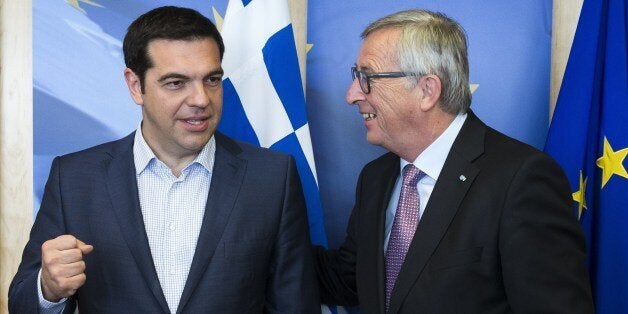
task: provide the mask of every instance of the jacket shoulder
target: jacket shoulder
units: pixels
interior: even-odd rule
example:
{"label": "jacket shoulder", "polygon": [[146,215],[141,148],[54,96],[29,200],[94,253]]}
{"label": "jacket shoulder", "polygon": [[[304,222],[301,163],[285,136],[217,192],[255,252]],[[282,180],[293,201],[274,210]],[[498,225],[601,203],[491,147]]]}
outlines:
{"label": "jacket shoulder", "polygon": [[132,156],[132,151],[135,131],[123,138],[116,140],[104,143],[79,151],[66,154],[56,158],[61,164],[69,164],[80,163],[85,164],[106,162],[110,160],[115,156],[119,154],[126,153],[131,154],[128,156]]}
{"label": "jacket shoulder", "polygon": [[237,140],[217,132],[215,133],[217,146],[223,148],[232,154],[251,162],[260,161],[258,162],[279,161],[284,162],[289,159],[293,159],[293,157],[289,154],[273,150]]}
{"label": "jacket shoulder", "polygon": [[485,154],[488,156],[493,156],[500,159],[504,163],[508,163],[509,160],[518,163],[531,158],[544,160],[551,163],[555,163],[555,161],[546,153],[528,144],[508,136],[500,132],[489,127],[487,127],[485,142]]}

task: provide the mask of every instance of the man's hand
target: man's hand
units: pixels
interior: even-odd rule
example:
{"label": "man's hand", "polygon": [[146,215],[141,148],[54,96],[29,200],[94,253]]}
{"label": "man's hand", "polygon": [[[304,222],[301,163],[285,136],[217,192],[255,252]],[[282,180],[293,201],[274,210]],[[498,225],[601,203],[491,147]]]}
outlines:
{"label": "man's hand", "polygon": [[63,298],[72,296],[86,281],[86,276],[84,272],[86,267],[82,256],[89,253],[93,250],[93,246],[85,243],[71,235],[60,235],[62,236],[44,242],[41,248],[42,254],[42,268],[41,277],[42,292],[45,299],[52,302],[57,302]]}

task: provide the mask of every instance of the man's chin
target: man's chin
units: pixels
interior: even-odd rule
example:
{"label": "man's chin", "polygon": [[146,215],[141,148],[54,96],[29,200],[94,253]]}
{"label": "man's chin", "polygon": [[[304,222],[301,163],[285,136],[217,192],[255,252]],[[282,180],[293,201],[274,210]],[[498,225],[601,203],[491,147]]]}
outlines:
{"label": "man's chin", "polygon": [[184,147],[189,150],[192,151],[198,151],[202,150],[209,141],[213,135],[213,133],[209,134],[204,134],[191,139],[189,139],[184,143]]}
{"label": "man's chin", "polygon": [[367,132],[366,140],[369,144],[377,146],[382,146],[382,144],[381,140],[377,137],[373,135],[369,135]]}

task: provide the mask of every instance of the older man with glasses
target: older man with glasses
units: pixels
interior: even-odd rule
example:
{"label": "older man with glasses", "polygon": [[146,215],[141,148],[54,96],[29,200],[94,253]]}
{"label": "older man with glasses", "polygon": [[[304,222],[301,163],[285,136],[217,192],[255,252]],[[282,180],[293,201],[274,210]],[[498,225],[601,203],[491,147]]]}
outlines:
{"label": "older man with glasses", "polygon": [[390,151],[364,167],[357,183],[355,205],[350,218],[344,243],[336,250],[317,249],[317,268],[322,300],[327,304],[359,305],[362,313],[593,313],[593,306],[589,282],[585,267],[585,244],[583,234],[573,213],[569,185],[560,167],[548,155],[489,128],[469,109],[471,102],[466,36],[461,26],[443,14],[420,10],[397,12],[375,21],[362,34],[363,41],[355,66],[350,69],[353,80],[346,94],[346,102],[357,107],[364,120],[367,141]]}

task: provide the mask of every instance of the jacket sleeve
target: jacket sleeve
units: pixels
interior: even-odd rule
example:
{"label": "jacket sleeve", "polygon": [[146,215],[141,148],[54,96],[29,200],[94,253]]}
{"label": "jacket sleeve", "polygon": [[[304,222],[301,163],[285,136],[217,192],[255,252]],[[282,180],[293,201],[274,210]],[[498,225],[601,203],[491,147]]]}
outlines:
{"label": "jacket sleeve", "polygon": [[294,159],[290,156],[287,165],[287,172],[284,189],[284,199],[279,231],[275,245],[275,251],[272,259],[270,275],[267,286],[265,313],[320,313],[320,306],[313,263],[311,255],[308,223],[304,198]]}
{"label": "jacket sleeve", "polygon": [[526,159],[514,177],[505,199],[499,239],[499,249],[501,253],[503,278],[507,298],[514,313],[594,313],[589,281],[585,265],[585,240],[580,226],[572,210],[572,201],[568,183],[563,172],[557,164],[547,156],[540,153]]}
{"label": "jacket sleeve", "polygon": [[[22,259],[17,272],[10,285],[9,292],[8,308],[10,313],[38,313],[39,309],[39,302],[37,286],[38,273],[41,268],[41,245],[46,241],[66,233],[65,229],[62,205],[62,197],[60,189],[60,161],[58,156],[52,162],[50,174],[46,185],[41,205],[30,233],[30,237],[23,252]],[[64,313],[70,313],[74,312],[74,302],[73,298],[69,298],[65,308]]]}
{"label": "jacket sleeve", "polygon": [[321,302],[331,305],[357,306],[359,302],[358,300],[356,278],[357,240],[357,228],[359,212],[360,188],[362,180],[362,174],[358,181],[357,186],[355,206],[349,219],[345,240],[337,250],[333,249],[328,249],[318,246],[314,248],[314,252],[316,261],[316,270],[321,298]]}

